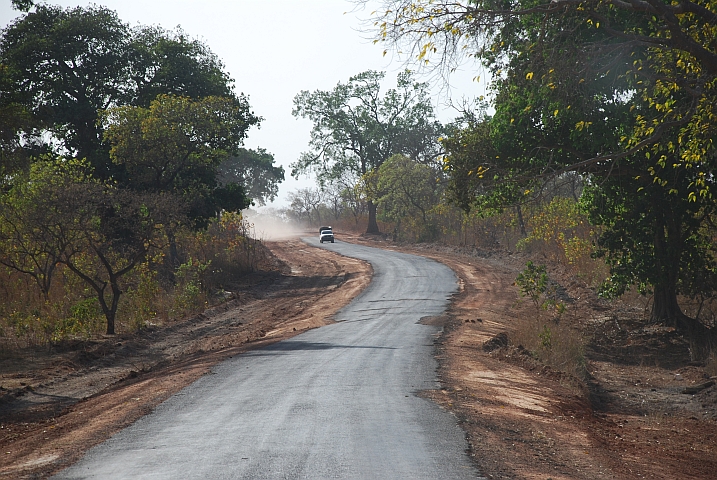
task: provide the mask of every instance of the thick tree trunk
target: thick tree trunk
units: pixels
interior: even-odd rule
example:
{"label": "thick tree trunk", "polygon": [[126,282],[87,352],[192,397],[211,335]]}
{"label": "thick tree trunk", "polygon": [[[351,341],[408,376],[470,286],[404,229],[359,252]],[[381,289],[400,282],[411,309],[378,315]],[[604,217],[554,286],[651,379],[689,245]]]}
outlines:
{"label": "thick tree trunk", "polygon": [[677,328],[679,328],[681,321],[685,316],[680,307],[677,298],[676,289],[674,285],[662,284],[664,285],[655,286],[653,307],[651,314],[651,318],[653,322],[660,323]]}
{"label": "thick tree trunk", "polygon": [[676,219],[667,215],[664,217],[658,217],[655,226],[654,256],[658,274],[658,280],[654,286],[654,299],[651,320],[677,329],[688,340],[690,347],[690,354],[693,361],[701,361],[707,359],[712,351],[717,347],[717,329],[707,327],[696,318],[691,318],[683,313],[678,301],[678,282],[680,274],[680,255],[685,247],[682,235],[680,218]]}
{"label": "thick tree trunk", "polygon": [[377,217],[377,207],[372,201],[368,201],[368,211],[369,215],[368,220],[368,225],[366,233],[371,234],[379,234],[380,232],[377,222],[376,215]]}

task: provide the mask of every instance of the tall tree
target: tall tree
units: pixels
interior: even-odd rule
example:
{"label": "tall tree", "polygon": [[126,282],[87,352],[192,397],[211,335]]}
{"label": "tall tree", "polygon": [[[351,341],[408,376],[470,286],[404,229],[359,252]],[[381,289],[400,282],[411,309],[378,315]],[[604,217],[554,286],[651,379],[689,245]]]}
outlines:
{"label": "tall tree", "polygon": [[[157,26],[143,27],[133,29],[130,47],[130,74],[133,89],[131,103],[137,106],[147,107],[160,94],[186,96],[194,99],[211,96],[234,97],[233,81],[225,71],[222,63],[214,53],[201,41],[191,38],[178,27],[175,31],[167,31]],[[240,101],[246,100],[242,97]]]}
{"label": "tall tree", "polygon": [[35,116],[41,119],[70,155],[88,159],[101,170],[109,169],[106,151],[102,147],[97,119],[98,111],[117,104],[127,97],[129,86],[128,60],[130,31],[114,12],[103,7],[78,8],[63,10],[59,7],[38,4],[33,12],[19,18],[3,30],[0,40],[0,62],[8,68],[13,81],[8,87],[21,96],[21,100]]}
{"label": "tall tree", "polygon": [[[217,96],[232,98],[239,106],[247,103],[246,97],[233,93],[233,82],[216,56],[200,40],[190,39],[182,30],[166,31],[158,27],[139,27],[132,29],[120,20],[114,11],[98,6],[64,9],[40,3],[33,11],[18,18],[2,31],[0,38],[0,104],[6,104],[10,99],[34,117],[62,148],[56,152],[92,161],[97,176],[123,181],[123,170],[109,160],[108,145],[103,143],[102,124],[98,122],[99,112],[108,108],[125,105],[148,107],[158,94],[174,94],[194,98]],[[30,131],[25,125],[16,124],[13,133]]]}
{"label": "tall tree", "polygon": [[421,231],[418,238],[424,241],[434,240],[436,232],[431,228],[430,215],[430,210],[439,203],[441,189],[434,172],[429,166],[421,164],[404,155],[398,154],[393,156],[381,165],[377,173],[377,189],[380,195],[376,202],[382,207],[382,211],[385,217],[396,222],[398,234],[401,222],[407,218],[417,218]]}
{"label": "tall tree", "polygon": [[[381,83],[385,76],[383,72],[367,71],[350,78],[347,83],[340,83],[331,91],[302,91],[295,97],[293,115],[311,120],[314,124],[309,145],[311,150],[303,154],[292,166],[292,175],[297,176],[309,172],[315,172],[319,178],[339,177],[343,171],[349,170],[361,176],[379,168],[391,156],[398,153],[411,154],[427,160],[434,160],[437,144],[442,128],[436,119],[428,95],[427,84],[414,81],[410,72],[406,71],[398,75],[396,88],[389,89],[381,97]],[[367,233],[378,233],[379,229],[376,220],[376,204],[369,200],[368,205],[369,215]]]}
{"label": "tall tree", "polygon": [[260,118],[254,115],[247,102],[238,103],[233,99],[222,97],[208,97],[196,100],[183,97],[160,95],[150,104],[149,108],[126,106],[109,109],[103,115],[105,138],[111,146],[110,154],[113,162],[126,168],[129,184],[136,190],[161,193],[168,192],[183,198],[189,209],[188,216],[193,219],[197,227],[205,226],[207,220],[223,209],[235,211],[248,207],[249,203],[242,186],[236,183],[219,186],[217,182],[217,168],[221,162],[237,152],[251,126],[259,124]]}
{"label": "tall tree", "polygon": [[278,194],[278,186],[284,179],[284,167],[274,165],[274,156],[261,147],[256,150],[251,149],[239,148],[236,153],[223,161],[218,168],[218,180],[221,185],[234,183],[243,186],[247,194],[252,200],[260,205],[264,205],[268,202],[272,202]]}

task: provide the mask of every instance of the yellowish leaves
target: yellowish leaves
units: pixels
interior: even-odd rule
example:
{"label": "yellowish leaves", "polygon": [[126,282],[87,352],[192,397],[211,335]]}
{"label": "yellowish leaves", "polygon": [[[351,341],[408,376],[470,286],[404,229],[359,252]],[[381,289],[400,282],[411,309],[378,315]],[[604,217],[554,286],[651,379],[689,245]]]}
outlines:
{"label": "yellowish leaves", "polygon": [[585,121],[581,121],[576,123],[575,128],[576,130],[581,131],[585,129],[587,129],[591,126],[593,122]]}
{"label": "yellowish leaves", "polygon": [[534,75],[534,73],[533,72],[529,72],[527,73],[525,78],[528,80],[532,80],[532,79]]}

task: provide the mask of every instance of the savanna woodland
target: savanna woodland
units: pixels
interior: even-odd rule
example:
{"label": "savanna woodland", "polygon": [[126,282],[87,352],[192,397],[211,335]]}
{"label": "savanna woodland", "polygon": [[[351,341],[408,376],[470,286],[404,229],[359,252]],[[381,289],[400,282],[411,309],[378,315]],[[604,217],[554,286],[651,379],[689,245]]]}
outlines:
{"label": "savanna woodland", "polygon": [[237,92],[220,59],[205,44],[179,29],[168,31],[156,26],[128,26],[112,11],[100,6],[67,8],[21,1],[13,4],[25,12],[0,32],[0,262],[3,266],[0,311],[3,346],[41,346],[71,337],[136,330],[169,316],[180,316],[203,308],[208,294],[222,290],[233,276],[254,269],[261,247],[248,234],[248,225],[239,212],[252,204],[273,200],[285,173],[266,149],[252,150],[241,147],[250,130],[263,120],[253,112],[247,96]]}
{"label": "savanna woodland", "polygon": [[[427,0],[382,2],[370,27],[376,43],[385,45],[386,51],[408,54],[413,62],[449,78],[452,69],[480,64],[490,79],[489,102],[467,111],[439,139],[445,152],[440,169],[434,171],[442,192],[427,210],[417,207],[411,218],[426,228],[431,220],[424,212],[459,206],[464,214],[453,213],[464,231],[460,233],[443,219],[427,231],[449,231],[466,236],[469,225],[515,225],[520,242],[540,241],[552,244],[559,259],[577,269],[591,258],[606,262],[608,270],[599,287],[603,296],[615,298],[632,289],[650,298],[650,316],[645,320],[676,328],[691,340],[693,357],[704,360],[716,343],[714,299],[717,283],[715,256],[715,181],[717,114],[717,3],[710,1],[609,1],[537,0],[512,2]],[[396,199],[379,196],[374,198],[385,203],[387,217],[396,207]]]}
{"label": "savanna woodland", "polygon": [[[467,434],[470,453],[488,478],[714,478],[717,416],[717,200],[717,0],[349,0],[369,17],[362,32],[388,57],[404,61],[399,74],[369,70],[335,80],[333,89],[297,92],[291,114],[312,124],[307,147],[290,166],[292,177],[314,176],[317,186],[290,191],[286,209],[264,208],[286,229],[292,221],[315,232],[318,225],[333,225],[338,239],[382,245],[430,256],[451,265],[463,285],[446,315],[425,320],[446,326],[437,342],[441,390],[423,393],[453,411]],[[234,281],[272,259],[277,285],[304,285],[250,309],[255,330],[235,342],[273,341],[277,318],[301,319],[299,330],[320,326],[334,290],[347,302],[369,276],[368,266],[290,241],[265,248],[242,213],[251,205],[265,206],[278,197],[285,171],[265,148],[246,149],[243,142],[262,121],[209,46],[180,29],[125,24],[112,10],[99,6],[64,9],[28,0],[12,0],[20,15],[0,32],[0,352],[6,360],[113,338],[158,332],[168,344],[174,319],[189,319],[180,334],[205,335],[190,319],[213,302],[225,301]],[[454,121],[438,121],[435,90],[425,80],[448,82],[456,70],[475,72],[476,98],[459,103]],[[201,345],[219,349],[233,343],[223,334]],[[45,441],[44,423],[35,423],[38,445]],[[233,320],[229,328],[251,328]],[[285,324],[286,336],[298,330]]]}

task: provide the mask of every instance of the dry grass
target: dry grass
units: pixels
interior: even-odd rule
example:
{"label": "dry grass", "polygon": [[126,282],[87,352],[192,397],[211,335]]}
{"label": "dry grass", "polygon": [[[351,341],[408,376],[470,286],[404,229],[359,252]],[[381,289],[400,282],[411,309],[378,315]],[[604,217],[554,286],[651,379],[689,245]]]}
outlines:
{"label": "dry grass", "polygon": [[586,377],[586,363],[584,351],[584,340],[582,334],[566,322],[557,321],[539,315],[534,318],[523,318],[516,326],[511,339],[514,345],[521,345],[533,355],[539,361],[555,370],[563,372],[583,381]]}

